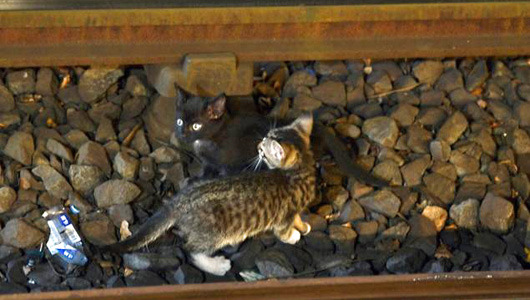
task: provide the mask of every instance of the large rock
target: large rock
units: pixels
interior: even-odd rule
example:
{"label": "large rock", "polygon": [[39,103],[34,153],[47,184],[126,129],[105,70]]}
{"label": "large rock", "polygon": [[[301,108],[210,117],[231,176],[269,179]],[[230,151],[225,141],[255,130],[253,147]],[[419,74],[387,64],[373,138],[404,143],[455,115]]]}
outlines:
{"label": "large rock", "polygon": [[336,106],[342,106],[342,107],[346,106],[346,92],[344,84],[342,82],[334,81],[327,81],[320,84],[312,89],[312,96],[317,99],[321,100],[325,104]]}
{"label": "large rock", "polygon": [[480,202],[475,199],[468,199],[457,204],[453,204],[450,209],[450,218],[454,220],[455,224],[460,227],[472,230],[476,229],[479,219],[479,210]]}
{"label": "large rock", "polygon": [[434,84],[438,79],[442,73],[444,69],[443,63],[440,61],[428,60],[424,60],[414,64],[412,70],[413,75],[417,78],[419,82],[423,83]]}
{"label": "large rock", "polygon": [[369,119],[364,122],[362,128],[363,133],[367,135],[370,139],[386,147],[394,147],[398,138],[399,130],[395,120],[389,117],[384,116],[380,116]]}
{"label": "large rock", "polygon": [[83,235],[89,242],[95,245],[106,245],[111,244],[117,242],[114,225],[112,223],[107,217],[103,217],[92,220],[84,222],[80,224],[80,228]]}
{"label": "large rock", "polygon": [[88,195],[94,188],[100,184],[103,179],[104,175],[102,171],[98,167],[94,166],[76,165],[71,165],[69,169],[69,174],[70,180],[74,189],[84,195]]}
{"label": "large rock", "polygon": [[123,71],[120,69],[104,68],[90,68],[83,73],[80,78],[78,88],[79,94],[82,100],[86,102],[91,103],[95,102],[103,96],[110,86],[117,82],[120,77],[123,76]]}
{"label": "large rock", "polygon": [[447,119],[440,129],[436,138],[444,140],[451,145],[456,142],[468,127],[468,122],[466,118],[460,111],[456,111]]}
{"label": "large rock", "polygon": [[98,207],[109,207],[113,205],[120,204],[125,204],[129,203],[133,200],[140,195],[141,191],[134,183],[129,182],[126,180],[120,180],[116,179],[107,181],[100,185],[95,188],[94,192],[94,196],[96,200]]}
{"label": "large rock", "polygon": [[12,219],[7,222],[4,229],[0,233],[0,237],[2,238],[3,244],[19,248],[28,248],[32,247],[37,246],[44,240],[45,236],[43,232],[31,225],[27,223],[22,219]]}
{"label": "large rock", "polygon": [[6,79],[7,86],[13,94],[17,95],[35,93],[35,71],[32,69],[23,69],[25,70],[12,71],[7,74]]}
{"label": "large rock", "polygon": [[483,226],[488,229],[495,232],[502,233],[507,233],[514,223],[515,216],[514,207],[512,203],[505,199],[497,196],[491,193],[488,193],[482,202],[480,209],[480,221]]}
{"label": "large rock", "polygon": [[7,112],[13,110],[15,107],[15,103],[13,95],[10,92],[7,88],[0,83],[0,112]]}
{"label": "large rock", "polygon": [[114,167],[115,171],[119,173],[124,179],[134,179],[139,170],[140,161],[132,156],[121,150],[114,158]]}
{"label": "large rock", "polygon": [[361,205],[369,210],[377,212],[389,217],[395,217],[400,208],[401,202],[399,198],[391,192],[387,190],[381,190],[359,199],[359,202]]}
{"label": "large rock", "polygon": [[47,140],[46,147],[51,153],[56,155],[64,159],[69,162],[71,162],[75,159],[70,149],[64,145],[54,139],[51,138]]}
{"label": "large rock", "polygon": [[76,156],[76,160],[77,164],[82,165],[91,165],[99,167],[105,174],[110,175],[112,170],[110,164],[108,160],[106,151],[104,147],[99,144],[95,142],[89,141],[82,145],[79,149]]}
{"label": "large rock", "polygon": [[6,145],[4,149],[4,153],[15,160],[25,165],[31,165],[32,161],[32,156],[35,150],[35,146],[33,138],[31,134],[24,132],[19,131],[14,133],[10,136]]}
{"label": "large rock", "polygon": [[150,104],[143,116],[148,135],[149,140],[152,146],[157,147],[169,143],[170,137],[174,129],[177,105],[177,98],[171,98],[159,96],[151,100]]}
{"label": "large rock", "polygon": [[57,171],[49,165],[40,165],[32,169],[32,173],[41,178],[47,191],[53,196],[63,199],[68,198],[68,194],[72,191],[72,188],[66,179]]}
{"label": "large rock", "polygon": [[2,213],[6,212],[10,209],[12,204],[14,203],[17,198],[17,194],[15,190],[9,186],[5,186],[0,188],[0,213]]}

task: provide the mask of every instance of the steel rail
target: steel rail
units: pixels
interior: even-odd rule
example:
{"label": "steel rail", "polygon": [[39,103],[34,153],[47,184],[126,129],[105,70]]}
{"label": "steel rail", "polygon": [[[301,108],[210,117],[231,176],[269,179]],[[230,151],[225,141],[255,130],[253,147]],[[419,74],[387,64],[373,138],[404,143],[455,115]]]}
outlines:
{"label": "steel rail", "polygon": [[530,55],[530,1],[503,1],[498,2],[398,4],[343,5],[318,6],[165,8],[139,9],[37,10],[12,10],[0,11],[0,66],[7,67],[58,65],[110,65],[178,62],[185,54],[230,52],[235,54],[239,61],[292,60],[375,58],[482,56]]}
{"label": "steel rail", "polygon": [[72,291],[50,292],[31,294],[19,294],[2,296],[2,300],[42,300],[46,299],[61,300],[71,299],[86,300],[141,300],[200,299],[217,300],[223,299],[240,300],[274,299],[278,300],[333,299],[493,299],[511,298],[524,299],[530,298],[530,272],[524,271],[508,271],[506,272],[481,272],[430,274],[406,275],[392,275],[361,277],[352,277],[264,281],[251,283],[225,283],[174,285],[147,287],[84,290],[80,291]]}

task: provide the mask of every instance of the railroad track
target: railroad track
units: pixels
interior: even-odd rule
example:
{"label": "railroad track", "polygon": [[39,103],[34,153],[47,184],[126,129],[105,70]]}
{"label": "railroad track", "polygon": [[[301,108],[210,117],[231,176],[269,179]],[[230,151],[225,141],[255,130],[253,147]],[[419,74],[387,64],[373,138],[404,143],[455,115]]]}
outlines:
{"label": "railroad track", "polygon": [[[514,1],[459,3],[437,3],[433,2],[360,4],[353,1],[334,1],[333,5],[324,5],[324,1],[309,1],[292,7],[288,1],[261,1],[258,6],[241,6],[235,1],[219,3],[204,1],[198,3],[190,1],[120,1],[111,3],[84,0],[73,5],[55,1],[42,5],[40,1],[0,2],[0,67],[79,65],[171,64],[195,54],[227,54],[238,66],[259,61],[292,60],[325,60],[329,59],[447,57],[470,56],[507,56],[530,55],[530,2]],[[493,272],[409,275],[267,281],[252,283],[229,283],[59,292],[2,296],[6,299],[172,299],[179,298],[202,299],[344,299],[367,298],[377,299],[394,298],[424,299],[445,298],[530,298],[529,271],[513,271],[509,272]]]}

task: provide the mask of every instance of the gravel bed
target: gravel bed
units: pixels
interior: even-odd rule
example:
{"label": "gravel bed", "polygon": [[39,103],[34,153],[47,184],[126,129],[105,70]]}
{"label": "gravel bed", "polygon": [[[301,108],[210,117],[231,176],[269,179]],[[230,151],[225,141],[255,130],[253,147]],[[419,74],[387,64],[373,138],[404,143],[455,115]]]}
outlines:
{"label": "gravel bed", "polygon": [[[499,270],[519,270],[529,268],[527,253],[530,246],[530,213],[526,204],[530,190],[530,59],[464,59],[385,61],[327,61],[257,64],[254,95],[229,99],[234,106],[256,102],[263,113],[285,116],[300,110],[321,110],[320,120],[333,129],[348,147],[359,164],[398,187],[375,189],[343,175],[328,154],[319,155],[321,199],[302,215],[314,230],[295,245],[282,244],[269,233],[221,250],[232,262],[232,270],[222,277],[205,274],[191,265],[187,256],[179,247],[180,239],[172,231],[142,251],[122,255],[99,253],[97,246],[118,241],[127,230],[123,225],[125,220],[133,233],[161,204],[163,199],[175,194],[199,169],[197,163],[180,151],[180,146],[173,136],[176,99],[157,95],[141,67],[111,68],[37,68],[0,70],[0,293],[11,293],[93,288],[288,278]],[[41,213],[57,205],[75,209],[71,216],[86,245],[87,265],[60,273],[56,261],[45,258],[34,266],[27,266],[28,257],[47,239],[49,228]],[[435,196],[421,195],[406,187],[421,186]]]}

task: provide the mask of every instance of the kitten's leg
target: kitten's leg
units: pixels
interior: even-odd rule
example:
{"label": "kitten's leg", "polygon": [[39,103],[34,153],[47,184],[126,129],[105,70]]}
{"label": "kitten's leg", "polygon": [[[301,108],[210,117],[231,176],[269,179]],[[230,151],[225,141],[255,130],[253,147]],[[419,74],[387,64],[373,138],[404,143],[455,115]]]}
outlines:
{"label": "kitten's leg", "polygon": [[226,272],[230,271],[231,265],[231,261],[222,256],[218,256],[212,257],[204,253],[191,253],[192,262],[195,266],[204,271],[218,276],[224,276]]}
{"label": "kitten's leg", "polygon": [[302,235],[306,235],[310,233],[311,229],[311,227],[309,223],[305,222],[302,221],[300,215],[298,214],[296,214],[294,220],[294,227],[301,232]]}
{"label": "kitten's leg", "polygon": [[300,232],[294,228],[292,222],[291,225],[283,227],[284,228],[276,228],[273,230],[275,235],[283,242],[289,244],[295,244],[300,240],[301,236]]}

